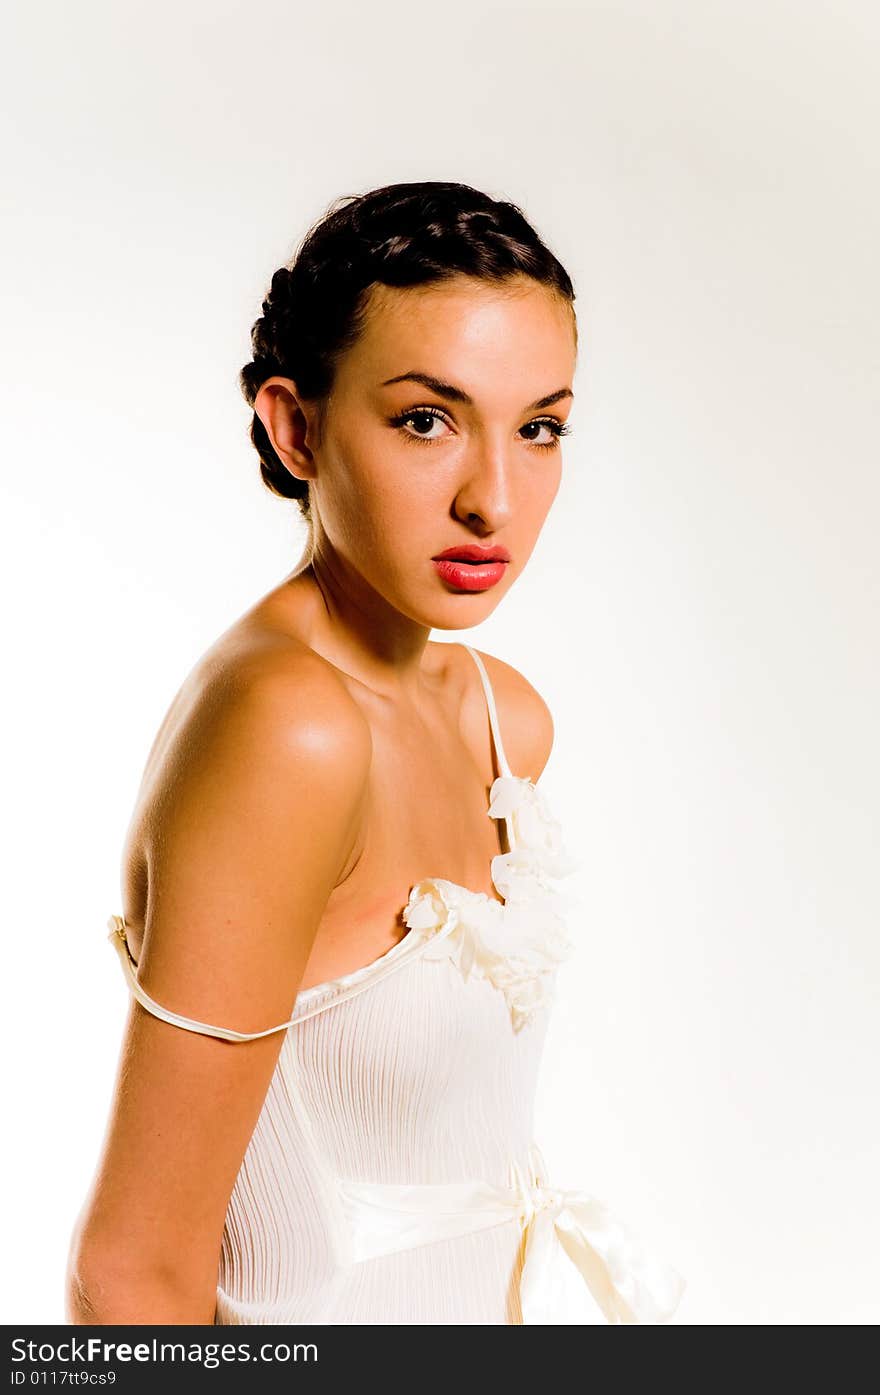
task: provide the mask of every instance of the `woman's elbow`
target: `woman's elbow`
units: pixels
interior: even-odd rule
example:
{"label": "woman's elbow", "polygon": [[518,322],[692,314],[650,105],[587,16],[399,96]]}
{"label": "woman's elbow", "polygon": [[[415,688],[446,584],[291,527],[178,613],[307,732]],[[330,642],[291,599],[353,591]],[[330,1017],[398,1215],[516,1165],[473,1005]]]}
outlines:
{"label": "woman's elbow", "polygon": [[196,1279],[178,1264],[170,1261],[157,1264],[140,1259],[137,1255],[94,1245],[74,1236],[69,1252],[65,1283],[65,1318],[70,1325],[119,1325],[124,1324],[213,1325],[216,1307],[216,1273]]}

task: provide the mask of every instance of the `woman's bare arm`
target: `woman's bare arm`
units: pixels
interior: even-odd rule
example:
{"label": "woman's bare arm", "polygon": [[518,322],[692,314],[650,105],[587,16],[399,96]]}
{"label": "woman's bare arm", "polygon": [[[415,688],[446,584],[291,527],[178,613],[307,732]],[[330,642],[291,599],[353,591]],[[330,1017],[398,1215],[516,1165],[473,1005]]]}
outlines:
{"label": "woman's bare arm", "polygon": [[[323,911],[356,842],[371,757],[369,726],[339,677],[316,655],[288,651],[248,660],[210,679],[162,759],[148,840],[149,906],[137,975],[149,994],[163,1005],[190,1018],[246,1032],[263,1030],[289,1018]],[[66,1280],[67,1319],[72,1323],[212,1323],[222,1234],[228,1200],[280,1053],[284,1032],[249,1042],[229,1042],[169,1025],[132,1000],[108,1124],[94,1181],[73,1230]]]}

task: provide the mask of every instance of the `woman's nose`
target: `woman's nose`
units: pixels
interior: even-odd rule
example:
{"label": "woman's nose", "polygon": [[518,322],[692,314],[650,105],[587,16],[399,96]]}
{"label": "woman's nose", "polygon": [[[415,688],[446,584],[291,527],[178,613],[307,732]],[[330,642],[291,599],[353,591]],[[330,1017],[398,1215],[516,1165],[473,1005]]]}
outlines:
{"label": "woman's nose", "polygon": [[469,523],[476,519],[481,521],[488,531],[497,531],[510,521],[513,510],[513,487],[512,464],[508,447],[504,443],[476,442],[464,460],[461,478],[455,499],[455,515]]}

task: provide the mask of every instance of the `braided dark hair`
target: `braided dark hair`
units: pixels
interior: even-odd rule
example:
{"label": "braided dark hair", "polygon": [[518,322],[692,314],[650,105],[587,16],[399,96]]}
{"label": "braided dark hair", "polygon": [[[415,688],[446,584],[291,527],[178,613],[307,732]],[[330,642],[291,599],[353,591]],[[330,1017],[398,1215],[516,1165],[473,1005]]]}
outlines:
{"label": "braided dark hair", "polygon": [[[363,327],[371,284],[403,287],[439,281],[461,274],[496,282],[525,273],[573,303],[576,294],[568,274],[515,204],[494,199],[467,184],[432,181],[394,184],[338,199],[306,235],[290,263],[276,270],[251,333],[253,359],[240,370],[239,383],[246,401],[253,408],[260,386],[274,374],[293,379],[304,400],[324,400],[331,390],[338,358],[355,343]],[[296,500],[305,518],[310,521],[308,481],[295,479],[277,455],[256,412],[248,432],[259,455],[262,480],[275,494]]]}

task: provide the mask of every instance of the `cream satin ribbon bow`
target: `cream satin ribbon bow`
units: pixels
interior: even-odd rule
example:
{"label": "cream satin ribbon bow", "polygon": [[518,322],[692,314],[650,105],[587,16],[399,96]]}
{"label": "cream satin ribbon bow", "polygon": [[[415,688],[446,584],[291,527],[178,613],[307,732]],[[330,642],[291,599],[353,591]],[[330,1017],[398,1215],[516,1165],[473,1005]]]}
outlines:
{"label": "cream satin ribbon bow", "polygon": [[[531,1324],[553,1324],[558,1322],[552,1279],[563,1252],[579,1271],[597,1307],[610,1324],[657,1324],[667,1321],[678,1306],[686,1281],[670,1266],[650,1253],[632,1231],[616,1219],[604,1202],[580,1190],[558,1190],[539,1181],[531,1183],[515,1164],[519,1196],[525,1205],[520,1214],[525,1233],[525,1249],[520,1291],[524,1322]],[[543,1159],[534,1145],[532,1151],[538,1177],[544,1176]]]}
{"label": "cream satin ribbon bow", "polygon": [[475,1232],[519,1220],[525,1239],[520,1298],[524,1324],[559,1324],[559,1266],[564,1254],[580,1273],[602,1319],[612,1324],[655,1324],[667,1321],[676,1309],[686,1284],[674,1269],[649,1253],[632,1232],[615,1219],[603,1202],[579,1190],[564,1191],[550,1187],[539,1180],[544,1175],[543,1158],[533,1144],[530,1161],[533,1180],[515,1164],[510,1167],[515,1186],[502,1189],[483,1182],[399,1185],[359,1183],[339,1180],[337,1185],[348,1227],[352,1261],[360,1261]]}

